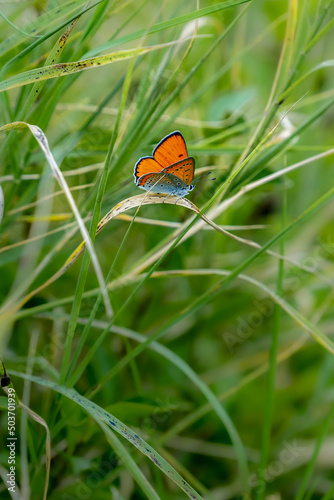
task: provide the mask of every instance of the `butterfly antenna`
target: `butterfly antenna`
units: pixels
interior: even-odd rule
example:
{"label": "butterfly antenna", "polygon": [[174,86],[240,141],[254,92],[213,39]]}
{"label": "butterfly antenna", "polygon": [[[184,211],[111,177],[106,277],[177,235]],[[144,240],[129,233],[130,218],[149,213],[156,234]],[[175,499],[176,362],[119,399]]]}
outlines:
{"label": "butterfly antenna", "polygon": [[208,179],[203,179],[203,177],[204,177],[211,174],[213,172],[209,171],[211,172],[208,172],[197,178],[191,183],[194,184],[198,182],[205,181],[211,181],[216,180],[216,178]]}

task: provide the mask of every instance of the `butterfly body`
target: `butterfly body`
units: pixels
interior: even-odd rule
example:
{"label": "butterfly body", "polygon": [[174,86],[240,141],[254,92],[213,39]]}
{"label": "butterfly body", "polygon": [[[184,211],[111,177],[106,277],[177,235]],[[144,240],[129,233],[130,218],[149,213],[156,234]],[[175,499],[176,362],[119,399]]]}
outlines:
{"label": "butterfly body", "polygon": [[192,181],[194,176],[195,162],[193,158],[188,156],[184,139],[179,131],[175,131],[162,139],[153,151],[153,156],[148,156],[140,158],[135,166],[134,172],[135,182],[138,187],[147,191],[160,194],[164,194],[168,196],[177,196],[177,199],[184,197],[194,188]]}

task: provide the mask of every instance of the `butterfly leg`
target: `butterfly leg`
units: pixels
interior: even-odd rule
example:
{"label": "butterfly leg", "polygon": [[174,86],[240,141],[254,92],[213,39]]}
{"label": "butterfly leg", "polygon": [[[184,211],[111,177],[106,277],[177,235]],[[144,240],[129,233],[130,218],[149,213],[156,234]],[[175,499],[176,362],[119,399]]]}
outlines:
{"label": "butterfly leg", "polygon": [[178,200],[182,199],[183,197],[184,199],[184,194],[183,196],[179,196],[176,200],[174,204],[177,205]]}
{"label": "butterfly leg", "polygon": [[170,193],[164,198],[163,203],[164,203],[166,199],[170,196],[172,196],[172,193]]}

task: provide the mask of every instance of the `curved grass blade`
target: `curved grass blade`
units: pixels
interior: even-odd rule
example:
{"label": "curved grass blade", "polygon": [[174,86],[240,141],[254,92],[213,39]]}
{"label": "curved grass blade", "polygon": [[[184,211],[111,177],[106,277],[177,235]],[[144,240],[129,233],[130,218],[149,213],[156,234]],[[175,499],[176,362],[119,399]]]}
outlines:
{"label": "curved grass blade", "polygon": [[[90,228],[90,235],[93,238],[97,228],[100,216],[103,196],[105,192],[110,165],[115,143],[118,135],[122,115],[125,105],[131,81],[132,74],[136,59],[132,59],[128,72],[124,82],[120,106],[113,132],[109,145],[107,154],[97,190]],[[75,298],[73,304],[70,321],[69,322],[61,370],[61,377],[60,382],[65,383],[67,372],[70,362],[72,342],[80,310],[81,302],[89,266],[89,256],[86,254],[83,260],[79,277],[76,288]]]}
{"label": "curved grass blade", "polygon": [[160,498],[154,489],[151,483],[140,469],[135,461],[129,452],[126,448],[121,442],[116,435],[109,427],[99,420],[95,419],[105,434],[108,440],[117,454],[125,465],[134,479],[137,483],[142,489],[147,498],[151,500],[160,500]]}
{"label": "curved grass blade", "polygon": [[[149,194],[139,195],[125,200],[117,205],[103,217],[97,227],[96,237],[107,223],[121,213],[132,208],[147,204],[156,203],[161,203],[165,196]],[[82,242],[70,256],[62,267],[48,280],[39,287],[28,294],[16,307],[16,311],[33,296],[55,281],[66,272],[69,267],[75,262],[85,249],[85,242]],[[296,316],[301,323],[311,334],[315,339],[318,342],[331,352],[334,352],[334,344],[324,335],[312,325],[296,311]],[[192,210],[207,223],[222,233],[229,234],[218,226],[207,217],[193,204],[188,200],[184,198],[178,201],[178,204]],[[299,167],[311,161],[311,158],[301,162],[268,176],[269,181]],[[246,261],[246,266],[270,247],[272,243],[280,238],[286,231],[283,231],[265,245],[252,257]],[[312,213],[312,208],[321,206],[324,201],[319,205],[315,204],[294,222],[287,227],[286,232],[297,224],[299,220],[303,218],[305,214]],[[265,178],[250,184],[250,189],[252,189],[265,182]],[[329,151],[312,157],[313,162],[317,158],[332,154],[334,150]],[[332,196],[332,189],[320,200],[327,200]],[[163,254],[171,249],[173,242],[167,249],[162,249],[160,259],[163,258]],[[174,200],[169,198],[164,201],[170,204],[174,204]],[[230,204],[229,200],[226,200],[226,209]],[[237,193],[235,200],[243,193]],[[183,237],[179,234],[178,241]],[[233,202],[233,196],[231,202]]]}
{"label": "curved grass blade", "polygon": [[1,127],[0,131],[12,130],[12,129],[17,128],[28,127],[31,132],[39,144],[49,164],[54,175],[65,194],[78,223],[82,235],[87,245],[87,248],[90,254],[97,278],[99,282],[105,305],[107,314],[111,317],[112,315],[112,310],[107,291],[105,287],[102,271],[99,264],[97,256],[85,225],[83,221],[67,184],[55,160],[49,147],[47,139],[44,133],[39,127],[23,122],[14,122],[14,123]]}
{"label": "curved grass blade", "polygon": [[43,496],[43,500],[46,500],[49,482],[50,473],[51,459],[51,437],[49,428],[46,422],[43,418],[21,402],[19,402],[20,406],[25,409],[31,418],[45,428],[46,434],[45,447],[46,451],[45,456],[46,454],[46,476],[44,489]]}
{"label": "curved grass blade", "polygon": [[144,440],[129,427],[105,410],[96,404],[92,402],[74,390],[57,384],[52,381],[45,380],[39,377],[22,373],[12,370],[11,374],[38,384],[48,388],[66,397],[83,408],[94,420],[106,423],[111,429],[119,434],[148,458],[168,477],[193,500],[202,500],[202,498],[178,473],[174,468]]}
{"label": "curved grass blade", "polygon": [[17,26],[13,23],[5,16],[3,12],[0,11],[0,15],[4,20],[6,22],[18,33],[21,35],[22,35],[27,38],[40,38],[40,35],[33,35],[26,32]]}

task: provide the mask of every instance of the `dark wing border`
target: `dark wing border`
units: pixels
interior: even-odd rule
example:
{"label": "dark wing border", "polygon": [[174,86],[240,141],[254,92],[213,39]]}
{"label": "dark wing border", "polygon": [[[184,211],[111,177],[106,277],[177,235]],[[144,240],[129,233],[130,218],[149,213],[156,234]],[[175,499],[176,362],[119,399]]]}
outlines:
{"label": "dark wing border", "polygon": [[154,155],[157,149],[169,138],[174,135],[179,135],[182,139],[184,143],[187,155],[188,158],[188,153],[186,143],[184,138],[180,131],[176,130],[177,131],[172,132],[166,136],[162,139],[161,140],[154,149],[152,153],[154,157]]}

